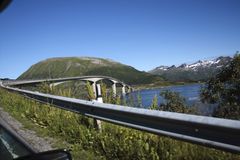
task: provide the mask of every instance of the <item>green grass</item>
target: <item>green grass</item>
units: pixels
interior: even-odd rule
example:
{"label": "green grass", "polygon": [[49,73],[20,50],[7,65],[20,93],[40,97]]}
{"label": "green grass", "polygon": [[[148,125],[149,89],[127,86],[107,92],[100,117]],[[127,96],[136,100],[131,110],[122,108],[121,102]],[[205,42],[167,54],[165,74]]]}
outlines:
{"label": "green grass", "polygon": [[201,160],[213,160],[217,159],[222,160],[240,160],[240,156],[238,155],[229,153],[192,144],[148,133],[103,122],[102,127],[102,132],[100,132],[93,127],[93,123],[91,118],[87,118],[83,116],[66,111],[55,108],[51,106],[38,103],[32,100],[27,99],[19,95],[0,89],[0,105],[15,118],[24,123],[26,127],[37,131],[37,133],[43,136],[50,136],[57,140],[54,146],[58,148],[65,148],[67,147],[72,149],[72,153],[75,159],[147,159],[156,159],[167,160],[172,159]]}

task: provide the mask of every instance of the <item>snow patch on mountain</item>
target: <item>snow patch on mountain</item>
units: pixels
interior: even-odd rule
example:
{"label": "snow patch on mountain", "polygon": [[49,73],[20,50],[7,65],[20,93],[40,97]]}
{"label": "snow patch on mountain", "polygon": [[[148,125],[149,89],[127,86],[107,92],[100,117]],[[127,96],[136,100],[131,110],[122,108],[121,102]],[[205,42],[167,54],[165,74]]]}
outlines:
{"label": "snow patch on mountain", "polygon": [[212,67],[219,68],[223,67],[224,65],[225,64],[231,60],[233,58],[229,57],[219,57],[214,59],[208,60],[200,60],[191,64],[188,64],[184,63],[176,67],[175,65],[169,66],[171,67],[165,66],[161,66],[157,67],[151,71],[149,72],[157,71],[155,70],[162,71],[160,70],[165,71],[166,71],[174,69],[189,70],[197,71],[198,69],[203,68],[208,68]]}

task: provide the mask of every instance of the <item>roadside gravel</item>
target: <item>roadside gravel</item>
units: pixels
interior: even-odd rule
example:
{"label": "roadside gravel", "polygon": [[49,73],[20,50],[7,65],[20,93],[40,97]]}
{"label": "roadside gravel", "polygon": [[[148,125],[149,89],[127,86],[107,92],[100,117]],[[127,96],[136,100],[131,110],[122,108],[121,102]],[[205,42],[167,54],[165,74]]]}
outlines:
{"label": "roadside gravel", "polygon": [[54,141],[52,138],[43,138],[38,136],[35,131],[29,130],[30,129],[25,129],[22,124],[11,116],[0,107],[0,118],[11,128],[21,137],[31,146],[37,151],[40,152],[54,149],[55,148],[51,147],[51,143],[52,145]]}

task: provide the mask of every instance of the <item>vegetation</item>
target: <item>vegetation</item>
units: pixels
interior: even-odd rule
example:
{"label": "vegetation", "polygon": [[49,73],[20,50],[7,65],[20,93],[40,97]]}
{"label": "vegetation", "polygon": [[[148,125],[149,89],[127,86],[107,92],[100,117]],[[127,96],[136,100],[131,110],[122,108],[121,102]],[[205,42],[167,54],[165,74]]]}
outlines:
{"label": "vegetation", "polygon": [[86,86],[88,93],[87,91],[88,95],[88,99],[91,100],[96,99],[95,94],[94,96],[94,92],[92,88],[92,87],[88,81]]}
{"label": "vegetation", "polygon": [[[61,148],[69,147],[72,149],[72,153],[75,159],[169,159],[202,159],[206,159],[211,160],[216,159],[225,160],[240,159],[240,156],[213,149],[208,148],[159,136],[144,132],[126,128],[107,123],[102,123],[102,132],[95,131],[93,124],[92,119],[73,113],[55,108],[49,105],[45,105],[13,93],[10,93],[0,88],[0,105],[13,116],[22,121],[33,123],[42,129],[46,135],[60,139],[65,142],[58,145]],[[54,93],[59,94],[72,97],[71,92],[63,91],[59,91],[52,89],[48,89],[46,86],[42,88],[42,92],[56,92]],[[168,103],[172,105],[172,102]]]}
{"label": "vegetation", "polygon": [[164,80],[159,76],[150,74],[146,72],[139,71],[132,67],[120,63],[105,59],[100,58],[78,57],[68,57],[64,58],[53,58],[42,61],[32,66],[17,79],[33,79],[52,78],[67,77],[78,76],[97,75],[110,76],[116,78],[129,84],[154,84],[159,82],[164,83]]}
{"label": "vegetation", "polygon": [[188,106],[187,107],[185,98],[181,97],[179,93],[167,90],[160,93],[160,95],[165,99],[166,103],[162,103],[159,108],[160,110],[174,112],[185,113],[198,114],[196,110],[195,110],[193,106]]}
{"label": "vegetation", "polygon": [[187,107],[185,98],[184,98],[177,92],[173,92],[169,90],[168,90],[160,92],[160,96],[162,96],[164,100],[164,101],[160,103],[160,106],[158,102],[158,97],[156,94],[154,97],[151,104],[150,109],[155,110],[169,111],[172,112],[185,113],[198,114],[197,110],[193,107],[195,106],[188,106]]}
{"label": "vegetation", "polygon": [[155,95],[152,101],[152,103],[150,107],[150,109],[155,110],[157,110],[159,106],[158,105],[158,99],[157,95]]}
{"label": "vegetation", "polygon": [[203,102],[213,103],[217,103],[218,107],[217,108],[213,114],[213,116],[234,119],[240,119],[240,56],[239,52],[237,52],[230,64],[222,69],[217,75],[210,79],[202,89],[201,94],[201,98]]}

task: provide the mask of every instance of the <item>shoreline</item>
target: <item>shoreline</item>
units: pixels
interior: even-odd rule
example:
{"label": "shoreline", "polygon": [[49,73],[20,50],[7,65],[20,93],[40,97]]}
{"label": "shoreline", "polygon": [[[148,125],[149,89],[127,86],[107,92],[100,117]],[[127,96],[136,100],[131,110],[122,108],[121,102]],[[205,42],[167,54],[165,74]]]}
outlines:
{"label": "shoreline", "polygon": [[145,90],[152,89],[158,89],[171,86],[181,86],[193,84],[203,84],[206,82],[195,82],[189,83],[191,82],[186,83],[183,82],[179,83],[175,83],[164,85],[160,85],[152,86],[152,87],[148,85],[135,85],[137,86],[132,85],[134,89],[134,91],[144,90],[147,89]]}

